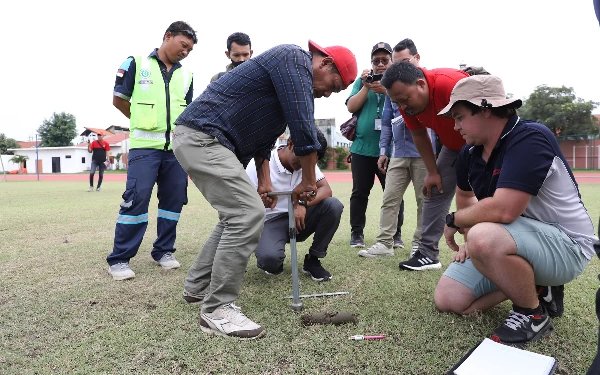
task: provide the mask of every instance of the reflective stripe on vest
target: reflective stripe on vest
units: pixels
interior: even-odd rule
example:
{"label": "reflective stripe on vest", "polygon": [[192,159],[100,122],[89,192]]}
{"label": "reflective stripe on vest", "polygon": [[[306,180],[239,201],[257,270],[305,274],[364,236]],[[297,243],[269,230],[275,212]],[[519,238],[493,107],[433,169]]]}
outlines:
{"label": "reflective stripe on vest", "polygon": [[[176,127],[173,123],[176,119],[187,106],[185,98],[190,88],[191,82],[191,73],[183,67],[178,68],[173,71],[169,85],[169,104],[167,100],[166,86],[158,61],[153,57],[139,57],[135,57],[137,67],[136,72],[134,89],[131,97],[130,136],[130,148],[171,149],[172,136],[166,132],[170,128],[171,132]],[[166,124],[169,117],[170,124]]]}

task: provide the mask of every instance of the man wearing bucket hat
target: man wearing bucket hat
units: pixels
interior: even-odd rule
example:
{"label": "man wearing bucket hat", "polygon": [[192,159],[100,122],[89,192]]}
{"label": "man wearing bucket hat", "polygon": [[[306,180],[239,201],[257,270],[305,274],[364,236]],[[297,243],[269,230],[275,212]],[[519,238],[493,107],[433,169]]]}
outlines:
{"label": "man wearing bucket hat", "polygon": [[[314,117],[314,98],[325,97],[345,89],[353,82],[357,74],[357,66],[354,53],[342,46],[322,47],[309,40],[309,52],[294,45],[279,45],[246,62],[211,84],[177,119],[173,147],[177,159],[206,199],[219,213],[219,221],[188,273],[184,285],[184,300],[189,303],[203,303],[200,318],[200,329],[207,333],[227,336],[239,339],[254,339],[264,335],[264,329],[246,317],[234,303],[240,291],[245,270],[250,256],[257,246],[263,229],[265,207],[274,209],[278,198],[267,196],[273,189],[270,177],[269,160],[274,143],[288,125],[294,144],[294,153],[298,156],[303,172],[301,182],[294,188],[293,199],[296,206],[299,199],[306,202],[312,201],[317,190],[315,168],[319,148]],[[250,180],[244,168],[252,158],[256,164],[258,189]]]}
{"label": "man wearing bucket hat", "polygon": [[[453,89],[449,104],[438,114],[454,118],[455,126],[467,143],[462,149],[457,160],[456,212],[447,214],[444,233],[447,245],[455,251],[454,260],[439,281],[434,296],[436,307],[443,311],[465,314],[488,309],[507,299],[514,303],[506,321],[493,332],[492,339],[502,343],[521,346],[549,335],[554,328],[547,309],[539,303],[535,285],[563,285],[580,275],[594,254],[593,242],[597,240],[591,220],[582,202],[574,176],[551,131],[542,124],[520,119],[516,110],[522,104],[520,99],[507,99],[502,82],[497,76],[477,75],[459,81]],[[464,233],[466,240],[460,247],[453,238],[457,232]]]}

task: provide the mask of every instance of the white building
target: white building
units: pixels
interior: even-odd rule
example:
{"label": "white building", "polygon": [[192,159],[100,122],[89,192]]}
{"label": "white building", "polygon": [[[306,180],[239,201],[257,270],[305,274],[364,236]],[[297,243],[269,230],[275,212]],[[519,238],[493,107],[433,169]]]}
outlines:
{"label": "white building", "polygon": [[[12,149],[8,149],[16,155],[22,155],[28,157],[25,167],[28,173],[36,173],[36,159],[40,173],[78,173],[90,170],[91,158],[92,154],[87,152],[87,138],[86,141],[74,146],[60,147],[39,147],[35,147]],[[120,153],[125,155],[129,150],[129,134],[127,133],[112,135],[106,135],[104,140],[109,143],[111,150],[107,153],[108,157],[111,162],[111,169],[116,169],[116,163],[115,156]],[[93,132],[88,139],[91,141],[97,137]],[[123,168],[123,160],[121,160],[120,167]],[[7,167],[5,170],[10,171]]]}

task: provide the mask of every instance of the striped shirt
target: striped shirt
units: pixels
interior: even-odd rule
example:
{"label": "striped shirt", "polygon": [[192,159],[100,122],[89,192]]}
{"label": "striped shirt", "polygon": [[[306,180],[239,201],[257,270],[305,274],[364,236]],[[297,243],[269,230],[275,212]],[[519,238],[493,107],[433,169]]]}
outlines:
{"label": "striped shirt", "polygon": [[245,167],[256,154],[269,159],[277,138],[289,127],[296,155],[300,156],[312,153],[320,147],[317,140],[314,113],[312,54],[294,45],[279,45],[245,62],[216,81],[209,84],[205,91],[178,117],[174,124],[191,127],[217,138],[221,144],[231,150]]}

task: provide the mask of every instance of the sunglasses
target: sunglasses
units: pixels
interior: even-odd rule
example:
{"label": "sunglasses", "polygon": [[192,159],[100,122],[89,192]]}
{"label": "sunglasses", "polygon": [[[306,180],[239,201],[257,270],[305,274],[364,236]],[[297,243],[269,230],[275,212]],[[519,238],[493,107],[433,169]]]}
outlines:
{"label": "sunglasses", "polygon": [[385,57],[383,58],[376,58],[371,61],[373,65],[377,65],[376,66],[380,64],[386,65],[390,62],[390,58]]}
{"label": "sunglasses", "polygon": [[183,30],[167,30],[168,32],[175,33],[181,33],[186,35],[196,43],[197,39],[195,32],[192,30],[185,29]]}

